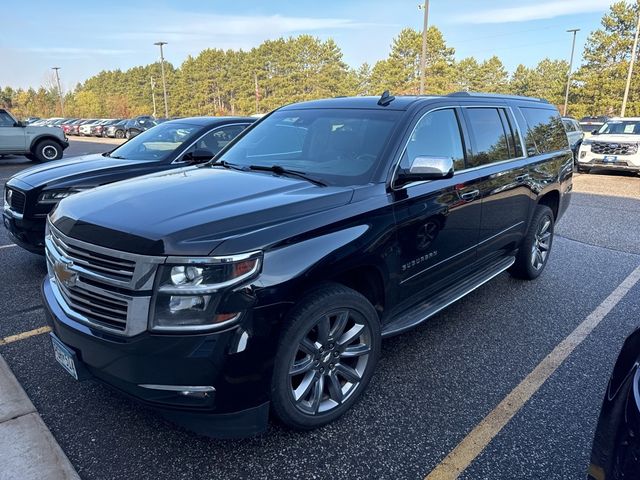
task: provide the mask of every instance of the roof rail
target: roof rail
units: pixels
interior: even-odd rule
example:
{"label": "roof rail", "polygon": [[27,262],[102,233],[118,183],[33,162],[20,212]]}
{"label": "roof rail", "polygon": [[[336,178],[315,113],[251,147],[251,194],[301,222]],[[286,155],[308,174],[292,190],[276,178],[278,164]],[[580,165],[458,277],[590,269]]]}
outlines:
{"label": "roof rail", "polygon": [[543,103],[550,103],[546,100],[541,98],[516,95],[504,94],[485,93],[477,92],[459,91],[446,95],[452,97],[465,97],[488,98],[497,98],[516,99],[533,101],[537,101]]}

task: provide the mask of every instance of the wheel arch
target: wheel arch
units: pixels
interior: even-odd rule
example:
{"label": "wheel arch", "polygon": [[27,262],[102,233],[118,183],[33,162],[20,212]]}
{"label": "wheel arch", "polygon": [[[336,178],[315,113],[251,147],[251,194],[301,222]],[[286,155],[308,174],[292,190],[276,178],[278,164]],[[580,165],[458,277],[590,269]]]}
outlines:
{"label": "wheel arch", "polygon": [[35,153],[34,150],[38,143],[44,140],[49,140],[53,141],[58,144],[61,149],[64,150],[64,145],[61,139],[53,135],[45,133],[37,136],[33,139],[31,141],[29,148],[29,153]]}
{"label": "wheel arch", "polygon": [[560,202],[560,194],[559,190],[552,189],[542,195],[538,198],[537,205],[544,205],[548,207],[552,210],[554,217],[557,221],[559,212]]}

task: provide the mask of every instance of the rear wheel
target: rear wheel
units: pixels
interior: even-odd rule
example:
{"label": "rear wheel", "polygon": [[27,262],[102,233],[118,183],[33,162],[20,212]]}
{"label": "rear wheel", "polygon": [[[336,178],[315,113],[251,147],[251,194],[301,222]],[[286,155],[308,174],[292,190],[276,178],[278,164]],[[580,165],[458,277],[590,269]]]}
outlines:
{"label": "rear wheel", "polygon": [[554,216],[552,211],[547,205],[538,205],[535,211],[528,231],[519,250],[516,260],[510,271],[512,275],[518,278],[529,280],[535,279],[541,274],[545,267],[548,260],[552,245],[554,232]]}
{"label": "rear wheel", "polygon": [[61,145],[56,142],[52,140],[42,140],[36,144],[33,154],[38,162],[46,162],[56,160],[62,158],[63,152]]}
{"label": "rear wheel", "polygon": [[115,138],[120,139],[124,138],[125,135],[123,131],[121,130],[116,130],[115,134]]}
{"label": "rear wheel", "polygon": [[316,290],[301,300],[290,315],[276,355],[271,389],[274,412],[283,423],[292,428],[306,430],[315,428],[331,422],[341,416],[356,402],[368,385],[380,354],[381,333],[377,312],[368,300],[357,292],[342,285],[332,284]]}

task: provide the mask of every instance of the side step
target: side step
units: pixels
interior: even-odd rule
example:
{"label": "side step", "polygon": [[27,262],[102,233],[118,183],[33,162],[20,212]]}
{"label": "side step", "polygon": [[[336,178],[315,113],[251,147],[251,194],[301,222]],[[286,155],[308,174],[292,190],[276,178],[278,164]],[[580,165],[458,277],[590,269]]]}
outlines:
{"label": "side step", "polygon": [[398,315],[383,326],[382,333],[383,338],[399,334],[411,329],[471,292],[509,268],[515,261],[515,257],[507,257],[500,260],[471,275],[463,281],[443,290],[424,302]]}

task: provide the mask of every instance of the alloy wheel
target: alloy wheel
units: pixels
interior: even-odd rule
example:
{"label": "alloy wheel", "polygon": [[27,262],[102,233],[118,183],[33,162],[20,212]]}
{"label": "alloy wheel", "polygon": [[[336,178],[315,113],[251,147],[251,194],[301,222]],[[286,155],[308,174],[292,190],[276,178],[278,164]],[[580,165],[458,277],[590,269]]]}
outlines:
{"label": "alloy wheel", "polygon": [[552,233],[551,229],[552,221],[548,216],[544,216],[539,223],[534,238],[534,240],[531,252],[531,264],[535,270],[540,270],[544,265],[548,257],[551,246]]}
{"label": "alloy wheel", "polygon": [[55,147],[51,145],[46,145],[42,150],[42,156],[48,160],[55,160],[58,154],[58,150]]}
{"label": "alloy wheel", "polygon": [[313,415],[328,412],[342,404],[357,390],[369,361],[372,342],[371,331],[363,317],[358,312],[348,309],[339,309],[323,315],[306,333],[298,344],[289,368],[290,393],[295,407],[304,414]]}

